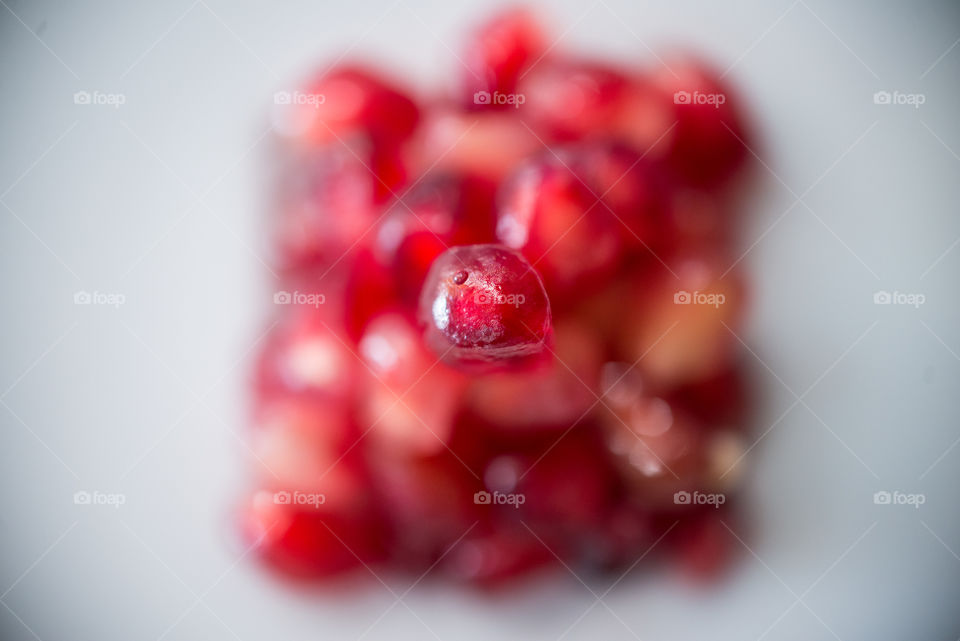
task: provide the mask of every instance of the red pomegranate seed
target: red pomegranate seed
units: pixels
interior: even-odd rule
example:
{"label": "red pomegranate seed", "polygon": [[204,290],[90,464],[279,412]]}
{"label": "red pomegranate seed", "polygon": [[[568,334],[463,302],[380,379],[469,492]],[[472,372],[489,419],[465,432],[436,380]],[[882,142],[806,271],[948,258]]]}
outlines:
{"label": "red pomegranate seed", "polygon": [[276,109],[274,120],[275,128],[280,135],[299,145],[314,146],[334,142],[360,134],[367,136],[377,144],[393,145],[409,137],[413,132],[419,120],[419,109],[405,91],[395,86],[378,72],[368,68],[352,65],[342,65],[325,72],[309,81],[302,90],[291,92],[280,92],[275,95]]}
{"label": "red pomegranate seed", "polygon": [[421,331],[412,320],[399,313],[389,313],[377,317],[370,323],[359,344],[359,351],[371,373],[366,378],[360,413],[361,429],[369,431],[370,438],[386,452],[411,452],[423,455],[443,451],[450,439],[466,382],[461,374],[450,369],[423,345]]}
{"label": "red pomegranate seed", "polygon": [[333,511],[320,507],[292,504],[292,493],[284,491],[261,490],[253,493],[241,512],[241,532],[261,557],[275,569],[289,576],[300,578],[314,578],[340,573],[383,560],[385,555],[384,525],[367,513],[360,511],[354,513]]}
{"label": "red pomegranate seed", "polygon": [[437,174],[425,177],[402,202],[395,205],[378,226],[376,242],[378,258],[394,273],[397,287],[404,301],[415,308],[427,272],[433,261],[449,247],[456,245],[488,243],[493,241],[493,207],[494,185],[490,181],[476,176],[449,174]]}
{"label": "red pomegranate seed", "polygon": [[518,90],[525,98],[525,102],[519,110],[524,118],[528,118],[543,138],[553,141],[577,141],[596,137],[603,138],[614,120],[629,89],[629,79],[622,73],[613,67],[597,62],[577,60],[568,60],[539,64],[523,78]]}
{"label": "red pomegranate seed", "polygon": [[653,75],[653,80],[662,93],[664,101],[671,102],[676,125],[671,132],[667,149],[666,164],[679,179],[693,186],[710,189],[719,187],[740,169],[750,154],[746,145],[748,137],[737,97],[714,70],[698,61],[688,59],[670,61]]}
{"label": "red pomegranate seed", "polygon": [[597,193],[571,168],[576,152],[567,149],[557,155],[547,154],[520,167],[505,185],[499,200],[496,232],[500,243],[522,252],[542,274],[552,301],[562,307],[582,296],[588,282],[594,287],[615,272],[622,250],[621,225],[600,200],[601,194]]}
{"label": "red pomegranate seed", "polygon": [[399,190],[405,178],[399,155],[391,151],[377,151],[364,144],[346,146],[336,143],[324,147],[293,155],[288,162],[290,166],[280,186],[277,205],[278,215],[274,235],[281,266],[285,269],[332,265],[356,248],[373,241],[372,227],[379,216],[381,206]]}
{"label": "red pomegranate seed", "polygon": [[656,387],[664,388],[707,377],[721,369],[739,344],[733,333],[743,312],[744,293],[738,272],[724,273],[731,264],[728,260],[707,254],[695,253],[665,258],[666,265],[657,264],[635,279],[628,289],[627,302],[620,315],[619,348],[624,361],[638,361],[638,367]]}
{"label": "red pomegranate seed", "polygon": [[555,326],[553,352],[557,357],[525,370],[495,373],[472,380],[467,395],[467,402],[472,411],[490,422],[492,429],[508,432],[544,430],[562,432],[587,414],[596,401],[599,391],[598,374],[602,358],[602,346],[592,331],[578,323],[566,321]]}
{"label": "red pomegranate seed", "polygon": [[471,108],[482,109],[513,108],[507,97],[515,95],[519,78],[546,53],[547,42],[539,24],[531,13],[523,9],[514,9],[500,13],[484,24],[468,39],[463,61],[466,67],[462,77],[465,104]]}
{"label": "red pomegranate seed", "polygon": [[472,245],[451,248],[437,258],[429,272],[420,299],[419,318],[426,327],[426,341],[433,351],[446,361],[465,367],[510,364],[527,361],[544,354],[551,334],[550,304],[539,275],[519,253],[497,245]]}

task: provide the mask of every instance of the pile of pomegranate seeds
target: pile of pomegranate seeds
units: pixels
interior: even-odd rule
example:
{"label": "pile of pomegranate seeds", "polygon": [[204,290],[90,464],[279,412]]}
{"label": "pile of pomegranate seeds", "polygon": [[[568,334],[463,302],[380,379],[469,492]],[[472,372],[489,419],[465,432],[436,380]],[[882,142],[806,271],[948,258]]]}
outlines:
{"label": "pile of pomegranate seeds", "polygon": [[270,223],[281,281],[276,285],[277,320],[261,350],[255,380],[255,484],[242,506],[242,528],[270,564],[297,577],[325,577],[364,567],[436,574],[487,587],[548,567],[627,569],[654,548],[697,576],[714,575],[735,548],[728,525],[744,457],[748,403],[734,335],[744,308],[744,287],[730,251],[737,221],[731,196],[746,159],[744,123],[736,100],[713,71],[695,60],[677,59],[656,68],[621,67],[554,51],[540,24],[525,11],[508,11],[476,30],[465,46],[460,85],[446,96],[416,99],[396,81],[364,66],[337,65],[317,75],[278,104],[274,119],[280,153],[278,191]]}

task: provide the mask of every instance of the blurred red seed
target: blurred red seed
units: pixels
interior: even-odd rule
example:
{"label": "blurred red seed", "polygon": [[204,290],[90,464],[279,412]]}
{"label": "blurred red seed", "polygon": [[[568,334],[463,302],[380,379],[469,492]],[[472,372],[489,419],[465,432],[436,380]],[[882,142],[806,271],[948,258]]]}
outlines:
{"label": "blurred red seed", "polygon": [[462,60],[465,68],[462,74],[463,101],[471,109],[481,109],[514,108],[506,103],[497,103],[497,95],[509,96],[516,92],[518,83],[524,73],[546,53],[548,44],[544,34],[534,15],[524,9],[511,9],[499,13],[482,25],[468,38]]}
{"label": "blurred red seed", "polygon": [[578,141],[594,137],[602,138],[618,114],[629,87],[629,79],[616,68],[599,62],[580,60],[563,60],[538,64],[523,78],[518,90],[525,98],[525,102],[519,109],[523,118],[528,119],[545,139],[557,141]]}
{"label": "blurred red seed", "polygon": [[557,155],[549,153],[528,162],[518,168],[504,186],[499,198],[496,231],[499,241],[508,247],[520,251],[543,275],[551,300],[561,307],[580,296],[588,282],[601,283],[616,270],[622,252],[621,225],[600,200],[600,196],[570,168],[576,156],[574,150],[566,150]]}
{"label": "blurred red seed", "polygon": [[292,92],[278,92],[275,96],[274,128],[280,136],[300,146],[315,146],[340,141],[360,133],[367,136],[377,145],[393,145],[409,137],[413,132],[419,120],[419,109],[406,92],[372,68],[355,65],[340,65],[332,69],[324,71],[308,81],[303,88]]}
{"label": "blurred red seed", "polygon": [[714,69],[699,61],[690,58],[672,60],[653,74],[652,79],[661,92],[664,101],[671,101],[673,117],[676,124],[670,134],[665,161],[668,168],[681,180],[696,187],[711,189],[720,187],[741,169],[750,154],[748,136],[738,98]]}
{"label": "blurred red seed", "polygon": [[440,173],[425,176],[401,202],[394,205],[381,221],[376,232],[376,250],[379,260],[392,271],[400,296],[411,308],[415,308],[428,270],[435,259],[451,246],[488,243],[493,241],[493,206],[494,184],[483,178],[465,174]]}
{"label": "blurred red seed", "polygon": [[394,456],[403,453],[426,455],[443,451],[451,437],[466,381],[461,373],[451,370],[423,345],[420,328],[409,318],[400,313],[386,313],[375,318],[368,326],[359,344],[359,353],[367,367],[359,415],[361,429],[367,432],[381,455]]}

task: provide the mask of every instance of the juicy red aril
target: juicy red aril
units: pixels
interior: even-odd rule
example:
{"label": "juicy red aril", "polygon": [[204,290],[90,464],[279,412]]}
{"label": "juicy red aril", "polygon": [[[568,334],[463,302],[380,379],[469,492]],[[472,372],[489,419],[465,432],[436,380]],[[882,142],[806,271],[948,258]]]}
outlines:
{"label": "juicy red aril", "polygon": [[293,494],[286,491],[259,490],[253,494],[241,512],[241,532],[262,558],[277,570],[293,577],[309,578],[339,573],[384,559],[383,523],[364,510],[346,511],[331,511],[322,507],[293,504]]}
{"label": "juicy red aril", "polygon": [[703,188],[718,188],[741,167],[749,154],[746,144],[747,135],[736,97],[713,70],[694,60],[672,61],[655,75],[655,80],[663,94],[663,100],[671,101],[676,125],[668,135],[666,164],[677,177],[691,185]]}
{"label": "juicy red aril", "polygon": [[322,399],[288,396],[276,396],[261,403],[256,412],[256,428],[251,441],[251,448],[261,466],[262,478],[301,490],[325,490],[328,505],[358,504],[365,490],[362,475],[362,462],[355,456],[344,456],[360,436],[349,412],[349,403],[344,399]]}
{"label": "juicy red aril", "polygon": [[400,313],[387,313],[372,319],[359,344],[359,352],[366,364],[370,375],[366,377],[359,411],[362,431],[367,432],[378,453],[388,452],[393,456],[403,453],[425,455],[442,451],[450,440],[465,381],[462,375],[443,364],[423,344],[421,331],[412,320]]}
{"label": "juicy red aril", "polygon": [[589,281],[595,287],[616,269],[622,249],[620,225],[596,193],[569,167],[574,158],[571,152],[561,152],[560,158],[549,154],[521,166],[505,185],[499,198],[496,231],[499,242],[521,252],[542,273],[550,298],[560,305],[578,298]]}
{"label": "juicy red aril", "polygon": [[603,204],[599,205],[614,218],[624,246],[641,252],[646,257],[652,248],[662,244],[667,233],[665,222],[666,196],[665,178],[655,166],[630,147],[617,143],[604,142],[575,146],[575,159],[569,166],[594,194],[602,199]]}
{"label": "juicy red aril", "polygon": [[498,111],[464,112],[443,104],[425,115],[425,120],[417,135],[407,146],[410,165],[423,171],[436,171],[464,173],[483,177],[492,181],[498,181],[531,154],[542,148],[542,142],[530,128],[510,112]]}
{"label": "juicy red aril", "polygon": [[427,276],[420,299],[419,318],[426,326],[425,339],[433,351],[446,361],[466,366],[499,363],[508,364],[530,359],[543,353],[550,337],[551,323],[550,304],[539,275],[519,253],[498,245],[472,245],[451,248],[435,260]]}
{"label": "juicy red aril", "polygon": [[258,489],[243,508],[242,516],[245,533],[252,541],[257,541],[260,554],[282,571],[300,576],[323,575],[348,569],[382,556],[384,524],[375,505],[365,462],[353,445],[359,437],[345,402],[301,397],[276,397],[265,402],[257,411],[257,427],[252,440],[252,452],[259,478]]}
{"label": "juicy red aril", "polygon": [[443,173],[425,176],[401,202],[394,205],[380,223],[376,237],[376,253],[382,263],[392,270],[397,289],[403,301],[415,306],[427,272],[434,260],[450,246],[493,242],[493,210],[494,184],[486,179],[474,176]]}
{"label": "juicy red aril", "polygon": [[501,13],[483,25],[469,38],[463,59],[467,72],[463,74],[464,102],[471,108],[488,108],[507,107],[506,103],[497,103],[497,94],[514,94],[520,76],[545,53],[547,44],[540,27],[533,15],[521,8]]}
{"label": "juicy red aril", "polygon": [[517,508],[510,508],[537,531],[544,528],[556,530],[575,539],[592,528],[598,527],[612,503],[615,484],[615,474],[607,457],[601,436],[594,426],[584,421],[559,438],[547,438],[543,446],[533,449],[523,459],[515,485],[507,491],[522,495],[525,501]]}
{"label": "juicy red aril", "polygon": [[405,179],[399,156],[388,149],[375,149],[354,138],[349,146],[338,143],[294,155],[282,184],[277,206],[278,218],[275,228],[275,242],[282,266],[288,269],[308,266],[333,264],[368,237],[379,214],[379,208],[402,184]]}
{"label": "juicy red aril", "polygon": [[474,501],[474,495],[481,487],[473,472],[452,452],[445,450],[434,455],[426,456],[382,456],[382,460],[373,467],[373,474],[381,493],[385,513],[397,534],[391,544],[392,556],[400,565],[426,569],[438,559],[448,545],[468,532],[484,515],[482,509]]}
{"label": "juicy red aril", "polygon": [[617,70],[602,64],[584,61],[566,61],[539,64],[525,76],[518,90],[527,99],[520,109],[546,138],[562,141],[576,141],[595,136],[599,133],[602,138],[609,127],[628,89],[628,79]]}
{"label": "juicy red aril", "polygon": [[638,368],[655,385],[662,387],[676,386],[713,375],[728,362],[738,341],[732,332],[743,312],[743,288],[737,271],[726,273],[732,259],[698,252],[665,258],[666,264],[656,264],[640,275],[629,286],[625,305],[619,317],[618,347],[625,361],[638,361]]}
{"label": "juicy red aril", "polygon": [[275,98],[276,105],[275,126],[279,134],[296,142],[310,146],[334,142],[359,134],[365,135],[378,144],[395,144],[412,135],[419,119],[419,108],[403,90],[393,85],[374,70],[358,66],[344,65],[325,72],[308,82],[303,89],[292,93],[278,93]]}
{"label": "juicy red aril", "polygon": [[668,100],[660,87],[649,74],[634,71],[629,77],[622,94],[618,96],[616,108],[609,122],[604,124],[602,132],[611,139],[619,140],[652,160],[661,158],[667,154],[672,131],[676,124],[672,95]]}
{"label": "juicy red aril", "polygon": [[596,402],[598,373],[602,359],[602,346],[599,338],[578,323],[560,321],[554,328],[554,358],[519,371],[498,372],[475,378],[468,388],[466,402],[471,411],[490,422],[493,428],[514,435],[518,432],[550,431],[554,433],[563,433],[575,422],[586,415]]}
{"label": "juicy red aril", "polygon": [[358,381],[358,364],[345,343],[346,337],[337,331],[339,326],[332,309],[322,306],[314,307],[290,303],[297,306],[294,311],[286,315],[268,336],[257,366],[257,386],[260,397],[269,399],[276,396],[299,395],[327,400],[349,401],[356,392]]}

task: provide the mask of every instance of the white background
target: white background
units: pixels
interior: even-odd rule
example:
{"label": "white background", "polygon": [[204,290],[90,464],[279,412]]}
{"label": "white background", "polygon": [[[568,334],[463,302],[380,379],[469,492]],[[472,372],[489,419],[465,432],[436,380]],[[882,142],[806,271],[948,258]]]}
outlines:
{"label": "white background", "polygon": [[[959,11],[948,2],[829,2],[825,0],[714,2],[562,1],[548,8],[562,45],[645,62],[675,46],[692,47],[714,58],[746,96],[765,137],[756,150],[767,167],[743,242],[754,287],[754,311],[743,333],[762,398],[760,434],[748,496],[754,517],[741,562],[726,583],[698,590],[655,568],[627,578],[595,604],[606,587],[564,575],[501,599],[485,599],[441,586],[418,586],[400,603],[378,582],[354,593],[340,586],[303,592],[270,578],[231,539],[228,514],[245,478],[244,393],[250,354],[269,307],[269,272],[262,234],[267,104],[315,61],[328,61],[346,51],[383,61],[429,88],[451,80],[461,36],[491,7],[457,2],[232,2],[221,0],[38,2],[4,0],[0,13],[0,290],[3,323],[0,389],[4,483],[0,484],[0,637],[11,640],[335,639],[465,638],[582,639],[957,639],[960,588],[959,449],[960,326],[955,292],[960,265]],[[124,493],[122,508],[73,505],[77,490]],[[873,305],[875,290],[923,293],[921,308]],[[874,505],[878,490],[924,493],[923,507]],[[77,290],[124,295],[121,308],[74,305]],[[76,91],[124,94],[121,108],[73,104]],[[878,90],[924,94],[922,107],[873,104]]]}

